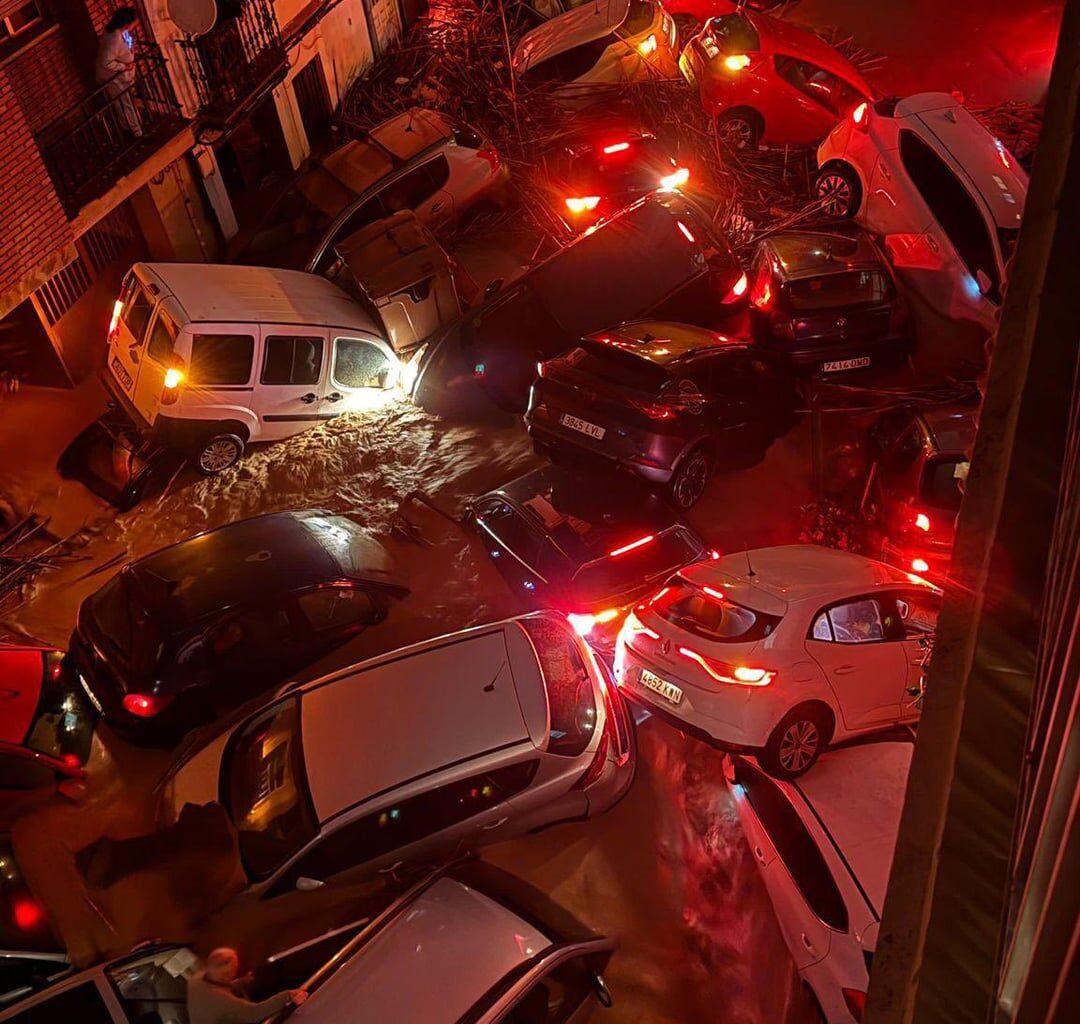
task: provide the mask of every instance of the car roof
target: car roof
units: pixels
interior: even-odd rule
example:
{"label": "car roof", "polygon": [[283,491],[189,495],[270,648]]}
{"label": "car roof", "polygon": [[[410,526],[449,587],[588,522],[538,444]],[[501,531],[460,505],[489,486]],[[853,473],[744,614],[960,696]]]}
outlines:
{"label": "car roof", "polygon": [[515,48],[512,63],[515,73],[520,74],[544,60],[577,46],[599,39],[615,30],[626,18],[632,0],[594,0],[550,19],[525,34]]}
{"label": "car roof", "polygon": [[696,583],[707,583],[721,588],[735,602],[769,614],[782,614],[792,605],[811,602],[818,606],[856,594],[870,592],[880,587],[912,586],[935,590],[932,586],[919,578],[881,562],[857,554],[810,544],[795,544],[761,548],[728,554],[719,560],[696,564],[681,574]]}
{"label": "car roof", "polygon": [[811,62],[840,77],[862,91],[866,97],[874,96],[873,90],[860,73],[837,49],[812,30],[785,19],[747,10],[741,13],[748,19],[757,31],[761,41],[763,51],[767,49]]}
{"label": "car roof", "polygon": [[682,522],[677,513],[656,494],[629,476],[604,478],[602,486],[597,486],[597,475],[582,470],[548,464],[508,483],[486,495],[504,498],[523,511],[530,520],[552,538],[566,554],[580,564],[602,556],[630,539],[634,539],[650,531],[658,532]]}
{"label": "car roof", "polygon": [[[385,792],[529,739],[529,732],[518,696],[518,687],[542,686],[536,655],[514,620],[483,626],[412,645],[366,661],[300,687],[303,747],[309,790],[320,823]],[[422,671],[417,668],[416,657],[423,657]]]}
{"label": "car roof", "polygon": [[909,741],[881,741],[854,745],[829,751],[821,756],[811,772],[791,784],[808,804],[838,850],[875,913],[881,916],[900,820],[914,745]]}
{"label": "car roof", "polygon": [[171,294],[191,323],[237,323],[327,326],[359,331],[381,337],[382,332],[373,319],[338,286],[320,276],[299,271],[262,267],[197,263],[137,263],[134,269],[140,279],[157,285]]}
{"label": "car roof", "polygon": [[935,148],[944,149],[967,177],[987,205],[998,228],[1018,230],[1028,186],[1028,175],[977,118],[951,95],[944,93],[922,93],[897,101],[893,116]]}
{"label": "car roof", "polygon": [[320,1024],[353,1024],[358,1015],[381,1024],[411,1024],[419,1021],[451,1024],[466,1015],[471,1007],[500,981],[554,943],[537,926],[472,886],[444,875],[422,891],[319,987],[311,999]]}
{"label": "car roof", "polygon": [[0,741],[22,745],[33,720],[41,694],[44,670],[43,656],[45,649],[12,646],[0,646]]}
{"label": "car roof", "polygon": [[139,559],[123,570],[137,585],[150,610],[163,618],[162,625],[175,626],[191,623],[214,611],[245,605],[271,595],[280,595],[346,577],[404,589],[395,573],[389,555],[381,544],[350,520],[318,510],[271,513],[234,522],[187,539]]}
{"label": "car roof", "polygon": [[663,321],[644,320],[627,322],[610,329],[588,335],[587,339],[628,352],[647,360],[658,366],[666,366],[693,354],[723,348],[745,348],[749,343],[744,339],[732,338],[700,326]]}
{"label": "car roof", "polygon": [[399,162],[406,162],[430,147],[453,138],[452,125],[438,112],[419,107],[414,107],[383,122],[366,133],[366,137],[372,140]]}
{"label": "car roof", "polygon": [[971,450],[976,436],[978,411],[974,408],[959,408],[949,405],[927,407],[919,412],[929,434],[931,443],[938,454],[968,454]]}
{"label": "car roof", "polygon": [[761,248],[772,255],[774,268],[779,269],[785,279],[790,280],[841,272],[853,269],[884,266],[882,255],[870,236],[863,232],[787,231],[770,236],[761,242]]}

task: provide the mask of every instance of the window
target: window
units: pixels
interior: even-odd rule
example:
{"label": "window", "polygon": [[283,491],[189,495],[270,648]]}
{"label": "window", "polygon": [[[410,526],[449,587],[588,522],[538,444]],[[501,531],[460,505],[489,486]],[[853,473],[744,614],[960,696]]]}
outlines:
{"label": "window", "polygon": [[307,877],[322,881],[364,864],[374,859],[461,823],[523,790],[531,783],[539,764],[537,759],[500,768],[438,787],[347,823],[325,837],[298,860],[272,888],[269,895],[279,895],[295,887],[296,878]]}
{"label": "window", "polygon": [[9,5],[3,5],[6,12],[0,18],[0,52],[3,52],[5,43],[43,21],[43,15],[38,0],[32,0],[21,4]]}
{"label": "window", "polygon": [[1000,302],[1000,283],[993,241],[982,212],[974,199],[944,160],[921,138],[911,130],[901,130],[899,147],[901,159],[906,171],[973,278],[982,271],[991,283],[986,296],[996,302]]}
{"label": "window", "polygon": [[500,502],[479,515],[480,521],[494,536],[496,540],[531,568],[536,565],[541,548],[542,538],[528,526],[524,518],[508,505]]}
{"label": "window", "polygon": [[81,1024],[114,1024],[112,1015],[106,1006],[94,982],[90,981],[67,990],[15,1015],[11,1020],[16,1024],[55,1024],[59,1021],[77,1021]]}
{"label": "window", "polygon": [[385,352],[375,344],[361,339],[345,338],[336,338],[334,344],[333,382],[339,386],[349,388],[377,387],[382,388],[387,386],[391,372],[391,363]]}
{"label": "window", "polygon": [[903,624],[906,637],[924,637],[935,632],[941,605],[941,597],[931,592],[920,590],[905,592],[896,596],[896,604],[898,613]]}
{"label": "window", "polygon": [[710,36],[728,53],[750,52],[760,50],[760,38],[752,23],[743,14],[733,14],[714,18],[709,22]]}
{"label": "window", "polygon": [[153,303],[147,296],[135,277],[131,275],[125,288],[125,292],[122,297],[122,307],[121,318],[135,342],[141,344],[153,309]]}
{"label": "window", "polygon": [[374,196],[361,204],[350,214],[345,219],[329,241],[314,270],[317,273],[324,273],[337,259],[334,247],[340,245],[353,234],[387,215],[380,196]]}
{"label": "window", "polygon": [[773,844],[779,857],[815,916],[830,928],[843,932],[848,930],[848,913],[838,886],[820,849],[789,800],[775,783],[740,757],[735,759],[735,782],[743,789],[750,804]]}
{"label": "window", "polygon": [[147,355],[159,363],[165,364],[173,354],[176,337],[176,329],[165,315],[159,314],[150,333]]}
{"label": "window", "polygon": [[380,192],[380,196],[388,214],[403,210],[414,210],[434,195],[435,192],[446,184],[449,178],[449,166],[445,155],[440,155],[407,172]]}
{"label": "window", "polygon": [[529,85],[536,85],[555,82],[571,82],[586,75],[596,66],[607,49],[618,41],[612,33],[598,39],[579,45],[533,65],[522,76],[522,81]]}
{"label": "window", "polygon": [[880,607],[875,599],[862,599],[845,604],[839,605],[829,610],[828,615],[835,641],[841,643],[860,643],[884,640],[885,636]]}
{"label": "window", "polygon": [[501,1024],[563,1024],[571,1019],[592,992],[592,977],[584,957],[576,957],[561,964],[533,985],[501,1020]]}
{"label": "window", "polygon": [[810,63],[787,56],[777,55],[775,61],[777,73],[791,85],[820,104],[836,116],[841,116],[850,108],[863,99],[860,92],[826,70]]}
{"label": "window", "polygon": [[13,953],[0,957],[0,1004],[6,1008],[15,1000],[38,992],[59,980],[72,969],[62,954],[44,953],[38,956],[20,949],[20,953]]}
{"label": "window", "polygon": [[886,460],[888,468],[895,470],[906,468],[919,456],[923,448],[923,437],[917,422],[912,422],[895,443]]}
{"label": "window", "polygon": [[592,681],[573,637],[563,626],[549,619],[521,619],[521,625],[529,636],[537,654],[548,699],[550,718],[550,740],[547,752],[567,756],[578,756],[584,752],[592,738],[596,727],[596,710]]}
{"label": "window", "polygon": [[477,150],[483,147],[484,139],[479,133],[465,123],[456,121],[449,121],[454,140],[456,144],[463,147]]}
{"label": "window", "polygon": [[627,15],[619,30],[621,35],[630,36],[639,34],[647,30],[652,24],[656,16],[656,7],[648,0],[631,0]]}
{"label": "window", "polygon": [[924,468],[920,491],[921,501],[928,506],[953,514],[958,512],[962,503],[963,493],[961,483],[969,464],[964,457],[945,457],[932,460]]}
{"label": "window", "polygon": [[593,560],[582,566],[575,574],[572,581],[575,594],[580,600],[591,602],[619,596],[633,590],[645,581],[670,573],[702,556],[703,548],[699,538],[681,525],[655,536],[653,541],[613,558],[607,555]]}
{"label": "window", "polygon": [[358,634],[367,627],[383,621],[387,614],[387,601],[379,595],[350,586],[327,586],[299,595],[298,600],[301,611],[315,633],[332,635],[336,641]]}
{"label": "window", "polygon": [[812,638],[816,640],[827,641],[833,641],[833,635],[827,612],[823,612],[815,620],[812,629]]}
{"label": "window", "polygon": [[186,1010],[187,985],[183,976],[175,976],[165,966],[180,950],[167,949],[128,961],[109,969],[106,974],[124,1007],[128,1020],[136,1022],[175,1020]]}
{"label": "window", "polygon": [[192,384],[205,386],[222,385],[246,385],[250,377],[254,348],[254,336],[238,334],[226,334],[218,335],[196,334],[192,336],[190,379]]}
{"label": "window", "polygon": [[268,336],[265,341],[264,362],[260,380],[261,384],[284,385],[315,385],[320,380],[323,348],[323,339],[318,337],[292,336]]}
{"label": "window", "polygon": [[881,303],[891,297],[891,286],[884,272],[865,269],[793,281],[788,286],[788,297],[792,308],[797,311],[807,311]]}
{"label": "window", "polygon": [[684,581],[679,580],[670,584],[667,593],[653,604],[653,608],[665,620],[690,633],[713,642],[750,642],[763,639],[771,634],[779,623],[781,617],[756,611],[723,597],[708,595]]}

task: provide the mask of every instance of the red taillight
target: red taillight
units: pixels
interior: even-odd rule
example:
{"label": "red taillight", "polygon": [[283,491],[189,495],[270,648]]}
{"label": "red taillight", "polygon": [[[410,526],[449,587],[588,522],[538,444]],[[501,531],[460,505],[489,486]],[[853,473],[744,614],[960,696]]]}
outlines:
{"label": "red taillight", "polygon": [[631,144],[627,141],[615,143],[603,147],[603,153],[606,155],[610,155],[628,150]]}
{"label": "red taillight", "polygon": [[745,54],[733,54],[725,57],[723,61],[724,66],[728,71],[737,72],[746,69],[751,63],[751,59],[749,55]]}
{"label": "red taillight", "polygon": [[123,307],[123,303],[122,299],[117,299],[114,304],[108,331],[108,338],[111,340],[117,331]]}
{"label": "red taillight", "polygon": [[688,227],[681,221],[677,221],[677,227],[682,234],[690,243],[694,243],[696,241],[695,237]]}
{"label": "red taillight", "polygon": [[660,187],[665,190],[674,190],[680,188],[688,182],[690,175],[689,169],[684,167],[679,167],[670,174],[661,177],[660,182]]}
{"label": "red taillight", "polygon": [[775,674],[763,668],[743,666],[733,666],[706,656],[689,648],[679,646],[678,650],[681,655],[698,664],[716,681],[728,684],[750,686],[768,686]]}
{"label": "red taillight", "polygon": [[726,595],[708,586],[702,586],[702,592],[718,601],[726,601]]}
{"label": "red taillight", "polygon": [[715,549],[710,549],[708,553],[710,560],[718,560],[722,557],[719,551]]}
{"label": "red taillight", "polygon": [[619,614],[619,609],[607,609],[597,613],[568,613],[567,618],[574,630],[580,636],[588,638],[595,626],[605,624],[614,620]]}
{"label": "red taillight", "polygon": [[868,131],[869,113],[868,103],[864,101],[857,105],[853,110],[851,116],[853,125],[864,133]]}
{"label": "red taillight", "polygon": [[477,151],[477,156],[490,164],[492,171],[498,170],[501,164],[501,159],[498,152],[494,147],[489,145],[484,147]]}
{"label": "red taillight", "polygon": [[929,571],[929,564],[925,559],[919,558],[912,559],[911,568],[914,573],[925,573]]}
{"label": "red taillight", "polygon": [[672,406],[662,403],[632,399],[628,399],[630,405],[650,418],[656,420],[670,420],[677,415],[678,410]]}
{"label": "red taillight", "polygon": [[931,527],[930,519],[926,514],[920,512],[915,515],[914,523],[915,527],[924,532],[929,532]]}
{"label": "red taillight", "polygon": [[867,996],[866,992],[854,989],[842,988],[842,994],[848,1010],[857,1023],[862,1021],[864,1012],[866,1007]]}
{"label": "red taillight", "polygon": [[610,739],[606,726],[602,733],[597,750],[589,766],[575,785],[574,789],[587,789],[601,778],[606,761]]}
{"label": "red taillight", "polygon": [[72,753],[65,753],[61,759],[63,764],[70,768],[80,768],[82,763],[78,757],[78,756]]}
{"label": "red taillight", "polygon": [[617,557],[644,546],[654,541],[655,535],[647,535],[632,542],[609,552],[609,557]]}
{"label": "red taillight", "polygon": [[22,930],[31,930],[41,925],[44,920],[44,914],[40,905],[33,900],[28,898],[16,899],[13,906],[12,913],[15,925]]}
{"label": "red taillight", "polygon": [[725,304],[731,303],[740,299],[746,292],[749,284],[747,275],[742,273],[723,300]]}
{"label": "red taillight", "polygon": [[133,715],[144,718],[152,717],[160,713],[172,700],[172,696],[161,696],[135,693],[125,695],[122,702],[124,710]]}
{"label": "red taillight", "polygon": [[601,197],[597,196],[587,196],[583,197],[569,197],[565,199],[565,204],[570,212],[577,215],[595,210],[601,201]]}
{"label": "red taillight", "polygon": [[546,368],[544,362],[540,361],[541,362],[537,362],[536,367],[537,376],[542,378],[546,376]]}
{"label": "red taillight", "polygon": [[162,405],[171,405],[176,403],[180,396],[182,386],[186,378],[184,370],[179,366],[174,365],[167,368],[163,378],[163,388],[161,399]]}

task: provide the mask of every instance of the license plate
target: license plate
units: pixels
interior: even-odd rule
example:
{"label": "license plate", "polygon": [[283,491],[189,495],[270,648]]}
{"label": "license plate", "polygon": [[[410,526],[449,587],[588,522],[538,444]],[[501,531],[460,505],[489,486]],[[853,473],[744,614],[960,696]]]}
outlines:
{"label": "license plate", "polygon": [[822,364],[822,371],[826,373],[837,372],[866,367],[870,365],[872,359],[868,356],[832,361],[827,361]]}
{"label": "license plate", "polygon": [[584,434],[598,440],[602,440],[606,432],[605,428],[596,425],[569,414],[563,414],[560,420],[561,424]]}
{"label": "license plate", "polygon": [[640,675],[640,681],[642,685],[656,692],[673,704],[679,704],[684,696],[681,689],[657,676],[646,669],[642,669]]}
{"label": "license plate", "polygon": [[118,357],[114,355],[111,365],[114,374],[126,390],[130,391],[133,383],[133,379]]}

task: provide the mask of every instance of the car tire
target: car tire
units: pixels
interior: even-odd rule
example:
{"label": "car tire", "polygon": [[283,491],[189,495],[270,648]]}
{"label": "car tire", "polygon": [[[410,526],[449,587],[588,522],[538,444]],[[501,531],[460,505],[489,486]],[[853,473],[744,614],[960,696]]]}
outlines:
{"label": "car tire", "polygon": [[810,706],[793,709],[774,729],[759,758],[761,764],[769,774],[777,778],[791,780],[803,775],[813,766],[828,742],[828,725],[823,712]]}
{"label": "car tire", "polygon": [[815,198],[821,203],[821,211],[824,216],[836,220],[851,219],[858,211],[862,201],[861,185],[857,175],[850,167],[835,161],[823,167],[815,180],[814,191]]}
{"label": "car tire", "polygon": [[715,129],[721,147],[732,152],[757,150],[763,131],[763,123],[759,113],[749,108],[737,108],[725,112],[716,119]]}
{"label": "car tire", "polygon": [[198,451],[196,462],[200,472],[206,475],[216,475],[234,466],[242,457],[245,447],[243,439],[234,434],[218,434],[209,438]]}
{"label": "car tire", "polygon": [[671,501],[682,511],[686,511],[696,505],[703,495],[711,475],[712,466],[708,451],[704,444],[699,444],[682,459],[675,470],[668,485]]}

